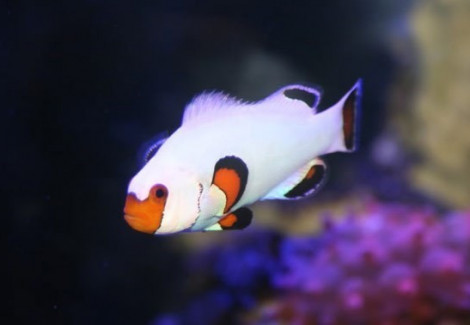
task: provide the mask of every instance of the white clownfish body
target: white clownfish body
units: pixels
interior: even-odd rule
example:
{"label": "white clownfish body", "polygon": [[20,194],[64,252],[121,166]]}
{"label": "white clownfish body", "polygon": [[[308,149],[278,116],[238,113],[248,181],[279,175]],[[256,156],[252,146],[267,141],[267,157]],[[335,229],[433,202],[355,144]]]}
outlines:
{"label": "white clownfish body", "polygon": [[183,231],[201,231],[245,228],[251,222],[252,212],[245,206],[258,200],[269,199],[296,199],[305,197],[317,191],[325,181],[326,165],[318,156],[338,151],[349,152],[355,149],[357,136],[358,104],[362,82],[358,82],[337,104],[319,113],[316,112],[321,93],[315,89],[297,85],[286,86],[260,102],[244,103],[219,93],[201,94],[186,107],[181,127],[168,138],[159,142],[152,150],[159,149],[154,155],[130,182],[124,211],[126,220],[133,229],[154,234],[165,234]]}

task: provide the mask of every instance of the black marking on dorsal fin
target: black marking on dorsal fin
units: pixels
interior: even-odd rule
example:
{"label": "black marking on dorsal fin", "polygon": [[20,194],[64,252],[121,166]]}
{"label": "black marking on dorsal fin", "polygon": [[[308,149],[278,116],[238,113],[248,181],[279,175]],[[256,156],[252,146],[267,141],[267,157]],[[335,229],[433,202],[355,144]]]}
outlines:
{"label": "black marking on dorsal fin", "polygon": [[222,230],[240,230],[245,228],[249,226],[252,220],[253,214],[251,210],[245,207],[242,207],[224,217],[219,221],[219,225],[221,226]]}
{"label": "black marking on dorsal fin", "polygon": [[290,99],[302,101],[310,107],[314,109],[318,106],[321,98],[321,90],[300,85],[291,85],[283,88],[282,92],[284,96]]}
{"label": "black marking on dorsal fin", "polygon": [[144,165],[157,153],[159,149],[167,139],[168,137],[168,132],[166,131],[161,133],[160,133],[155,136],[150,140],[146,142],[142,145],[141,149],[139,152],[139,154],[142,165]]}
{"label": "black marking on dorsal fin", "polygon": [[322,164],[314,164],[310,169],[302,180],[294,187],[288,192],[284,196],[291,199],[298,198],[302,198],[312,194],[318,191],[325,183],[327,174],[326,173],[326,165]]}

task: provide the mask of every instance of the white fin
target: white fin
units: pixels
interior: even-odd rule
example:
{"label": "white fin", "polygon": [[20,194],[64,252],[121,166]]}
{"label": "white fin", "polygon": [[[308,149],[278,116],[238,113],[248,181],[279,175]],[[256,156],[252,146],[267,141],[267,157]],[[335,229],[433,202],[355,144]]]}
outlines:
{"label": "white fin", "polygon": [[229,107],[239,106],[245,103],[241,100],[230,96],[221,92],[211,92],[209,93],[203,93],[193,98],[193,99],[186,107],[183,115],[182,124],[195,120],[201,116],[212,115],[216,112]]}
{"label": "white fin", "polygon": [[[278,107],[284,109],[286,102],[293,103],[289,109],[296,107],[301,108],[307,106],[315,113],[321,98],[322,91],[318,88],[318,89],[301,85],[287,85],[266,98],[254,103],[249,103],[221,92],[205,92],[193,98],[193,99],[186,107],[183,115],[182,124],[196,120],[201,117],[208,116],[213,116],[214,114],[223,110],[235,108],[251,104],[260,104],[266,101],[278,101],[279,103]],[[300,106],[296,105],[298,102]]]}
{"label": "white fin", "polygon": [[223,230],[220,224],[218,223],[216,223],[204,229],[203,231],[221,231]]}
{"label": "white fin", "polygon": [[204,190],[200,198],[199,205],[200,213],[194,224],[190,227],[192,228],[188,231],[203,231],[207,228],[211,228],[213,224],[218,222],[224,213],[224,209],[226,202],[226,197],[223,191],[220,190],[217,186],[212,184],[207,190]]}
{"label": "white fin", "polygon": [[[318,192],[326,180],[326,175],[327,165],[319,158],[315,158],[298,170],[283,182],[277,186],[261,199],[262,200],[280,199],[287,200],[304,198]],[[308,177],[308,175],[311,169],[314,173]]]}
{"label": "white fin", "polygon": [[200,208],[204,215],[209,216],[220,216],[224,214],[224,208],[226,204],[226,197],[223,191],[216,185],[212,184],[208,189],[201,197],[200,202]]}
{"label": "white fin", "polygon": [[342,127],[332,143],[326,153],[337,152],[337,151],[344,152],[352,152],[358,149],[359,135],[359,126],[361,111],[361,107],[360,103],[362,91],[362,81],[360,78],[356,83],[346,94],[341,100],[324,112],[337,120],[341,120]]}

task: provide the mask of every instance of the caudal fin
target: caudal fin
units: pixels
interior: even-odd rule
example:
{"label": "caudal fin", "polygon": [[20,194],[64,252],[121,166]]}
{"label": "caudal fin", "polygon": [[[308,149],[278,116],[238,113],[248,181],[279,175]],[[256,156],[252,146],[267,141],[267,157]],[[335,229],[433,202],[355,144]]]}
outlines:
{"label": "caudal fin", "polygon": [[360,102],[362,90],[362,81],[360,78],[353,87],[343,98],[340,102],[342,103],[342,108],[343,130],[344,150],[349,152],[357,150],[359,139],[359,130],[360,108]]}

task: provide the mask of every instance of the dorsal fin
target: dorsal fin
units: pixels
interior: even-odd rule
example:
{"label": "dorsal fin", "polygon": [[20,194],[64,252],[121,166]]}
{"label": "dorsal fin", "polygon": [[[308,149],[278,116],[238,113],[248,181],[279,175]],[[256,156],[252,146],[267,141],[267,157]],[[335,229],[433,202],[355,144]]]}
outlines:
{"label": "dorsal fin", "polygon": [[140,151],[139,152],[140,162],[141,160],[142,165],[144,165],[156,154],[159,149],[167,139],[168,137],[168,132],[166,131],[158,134],[148,141],[143,144]]}
{"label": "dorsal fin", "polygon": [[286,98],[293,100],[298,100],[303,102],[315,111],[320,103],[322,91],[318,88],[314,88],[301,85],[290,85],[280,89],[276,94],[281,94]]}
{"label": "dorsal fin", "polygon": [[289,200],[290,199],[298,199],[306,197],[318,192],[326,181],[327,169],[326,164],[319,158],[315,158],[298,170],[293,174],[263,197],[262,200],[277,199]]}
{"label": "dorsal fin", "polygon": [[183,115],[182,124],[192,121],[202,116],[211,115],[220,110],[235,106],[244,104],[242,100],[230,96],[224,93],[220,92],[205,92],[201,94],[193,98],[193,99],[186,107]]}
{"label": "dorsal fin", "polygon": [[[250,104],[222,92],[215,92],[205,92],[193,98],[193,99],[186,107],[183,115],[182,124],[184,124],[198,119],[202,117],[211,116],[222,111]],[[322,92],[319,88],[314,88],[301,85],[289,85],[280,89],[275,93],[260,101],[252,104],[261,103],[272,100],[279,100],[281,97],[283,101],[301,102],[310,107],[315,113],[320,101]]]}

